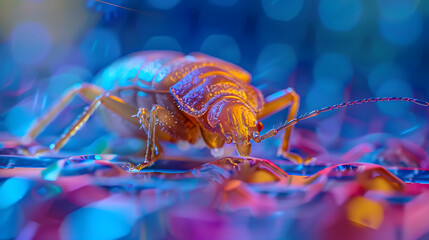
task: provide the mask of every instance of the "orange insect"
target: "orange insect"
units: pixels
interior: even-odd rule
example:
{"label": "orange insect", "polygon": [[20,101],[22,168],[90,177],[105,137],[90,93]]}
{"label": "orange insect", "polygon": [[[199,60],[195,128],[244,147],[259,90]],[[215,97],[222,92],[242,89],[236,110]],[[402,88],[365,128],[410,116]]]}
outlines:
{"label": "orange insect", "polygon": [[[280,130],[285,129],[282,142],[278,150],[278,154],[298,163],[304,162],[301,157],[289,151],[289,140],[293,125],[299,121],[339,107],[365,102],[382,101],[407,101],[427,106],[429,103],[409,98],[374,98],[345,103],[315,111],[296,119],[299,106],[299,96],[292,88],[282,90],[264,99],[262,93],[250,84],[251,77],[249,73],[235,65],[201,53],[184,54],[170,51],[146,51],[135,53],[116,61],[101,72],[96,78],[93,84],[83,84],[68,91],[58,103],[45,115],[39,119],[23,139],[24,144],[32,141],[60,112],[76,94],[90,102],[89,106],[56,143],[51,144],[49,152],[58,152],[85,123],[93,112],[101,105],[111,111],[103,111],[108,116],[106,124],[111,126],[120,136],[141,136],[147,140],[145,162],[132,167],[139,170],[154,163],[164,153],[158,141],[163,141],[175,143],[181,140],[192,144],[202,137],[208,148],[220,148],[226,143],[234,143],[239,156],[246,157],[251,153],[251,140],[257,142],[276,135]],[[286,123],[279,128],[271,130],[260,136],[263,126],[260,120],[285,108],[290,107]],[[118,117],[126,121],[117,121]]]}
{"label": "orange insect", "polygon": [[[180,140],[193,144],[201,137],[209,148],[221,148],[224,144],[233,142],[240,156],[247,157],[251,151],[251,138],[259,143],[263,126],[259,120],[291,105],[288,120],[295,118],[299,105],[299,96],[291,89],[283,90],[264,99],[262,93],[250,84],[251,77],[249,73],[235,65],[216,58],[199,53],[193,53],[189,55],[170,51],[145,51],[135,53],[116,61],[101,72],[96,78],[93,84],[83,84],[68,91],[58,103],[34,125],[24,138],[24,143],[29,143],[51,122],[74,96],[78,95],[91,103],[84,113],[80,116],[55,144],[50,145],[50,152],[58,152],[67,142],[85,123],[93,112],[101,105],[110,110],[107,124],[111,126],[122,136],[140,136],[139,131],[145,131],[144,136],[147,140],[146,161],[136,167],[140,169],[151,164],[163,153],[158,141],[176,142]],[[292,129],[288,128],[278,152],[285,157],[300,160],[298,156],[289,152],[289,138]],[[127,122],[114,121],[119,116]]]}

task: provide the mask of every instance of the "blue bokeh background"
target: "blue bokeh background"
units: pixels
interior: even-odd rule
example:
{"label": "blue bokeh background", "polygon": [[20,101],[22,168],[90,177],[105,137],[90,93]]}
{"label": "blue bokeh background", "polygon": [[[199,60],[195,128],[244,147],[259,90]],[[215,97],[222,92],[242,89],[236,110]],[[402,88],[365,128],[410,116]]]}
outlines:
{"label": "blue bokeh background", "polygon": [[[200,51],[240,65],[253,75],[252,83],[267,95],[291,86],[301,95],[301,113],[344,101],[368,97],[401,96],[428,99],[429,54],[429,2],[418,0],[321,0],[315,1],[293,0],[264,0],[256,1],[234,0],[128,0],[109,0],[110,3],[132,9],[127,10],[94,0],[16,0],[12,1],[0,1],[0,130],[7,136],[22,136],[35,118],[39,116],[73,84],[91,80],[98,71],[116,59],[135,51],[154,49],[164,49],[186,52]],[[381,103],[352,107],[346,114],[337,111],[303,123],[297,127],[307,128],[317,133],[319,137],[333,143],[345,138],[355,138],[376,132],[383,132],[411,139],[427,149],[426,141],[428,109],[406,103]],[[81,110],[85,103],[77,101],[67,109],[53,127],[47,129],[47,143],[57,137]],[[88,123],[85,140],[73,143],[69,146],[81,147],[93,143],[92,139],[106,131],[98,128],[100,122],[96,120]],[[269,127],[280,123],[286,119],[284,113],[267,120],[265,125]]]}

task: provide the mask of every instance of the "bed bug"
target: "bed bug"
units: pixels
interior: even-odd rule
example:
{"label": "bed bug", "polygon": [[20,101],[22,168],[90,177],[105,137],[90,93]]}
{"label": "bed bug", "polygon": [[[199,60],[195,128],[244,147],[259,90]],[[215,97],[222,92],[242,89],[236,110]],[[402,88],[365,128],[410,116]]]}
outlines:
{"label": "bed bug", "polygon": [[[226,143],[233,143],[240,157],[248,157],[251,151],[251,140],[258,142],[263,126],[259,120],[285,108],[290,106],[288,120],[295,119],[299,104],[299,96],[291,88],[280,91],[264,99],[262,93],[250,84],[251,77],[249,73],[234,64],[200,53],[185,54],[169,51],[144,51],[132,54],[116,61],[99,73],[92,84],[86,83],[67,91],[60,101],[35,123],[24,138],[24,142],[30,142],[53,120],[76,94],[91,103],[87,108],[56,143],[51,144],[50,152],[58,152],[67,142],[85,123],[93,112],[101,105],[110,111],[103,111],[108,117],[106,123],[122,136],[137,136],[139,132],[144,131],[144,138],[147,139],[146,160],[138,169],[151,164],[163,153],[160,141],[172,142],[185,141],[193,144],[201,137],[209,148],[220,148]],[[289,153],[288,140],[292,129],[287,129],[279,151],[283,156],[298,159],[296,155]],[[122,119],[127,121],[118,121],[118,117]]]}
{"label": "bed bug", "polygon": [[[278,155],[301,164],[304,160],[296,154],[289,152],[289,141],[293,125],[302,120],[336,108],[367,102],[384,101],[407,101],[427,106],[429,103],[411,98],[371,98],[340,104],[314,111],[297,118],[299,103],[299,96],[291,87],[264,98],[260,90],[250,85],[251,75],[240,67],[222,60],[200,53],[192,53],[188,55],[171,51],[144,51],[131,54],[116,61],[99,73],[92,84],[86,83],[67,91],[60,101],[35,123],[23,139],[24,144],[32,141],[60,112],[76,94],[91,103],[56,143],[51,144],[49,152],[58,152],[67,142],[85,123],[93,112],[102,105],[107,119],[106,124],[111,126],[120,136],[142,136],[147,142],[145,162],[132,167],[139,170],[154,163],[163,153],[160,141],[175,143],[179,141],[185,141],[193,144],[199,139],[203,139],[207,147],[213,149],[220,148],[225,144],[233,143],[240,157],[248,157],[251,152],[251,140],[258,143],[263,140],[276,135],[281,130],[285,130],[281,144],[278,149]],[[263,126],[260,120],[269,116],[290,106],[285,124],[262,135]]]}

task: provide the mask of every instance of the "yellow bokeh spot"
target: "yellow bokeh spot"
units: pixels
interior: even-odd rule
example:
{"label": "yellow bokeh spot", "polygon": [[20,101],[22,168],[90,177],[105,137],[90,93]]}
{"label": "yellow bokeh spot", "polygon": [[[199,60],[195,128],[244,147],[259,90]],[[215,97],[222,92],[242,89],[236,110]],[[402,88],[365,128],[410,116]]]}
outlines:
{"label": "yellow bokeh spot", "polygon": [[250,176],[246,181],[246,182],[251,183],[261,183],[274,182],[279,181],[279,178],[273,173],[264,169],[258,169],[250,175]]}
{"label": "yellow bokeh spot", "polygon": [[375,201],[362,197],[356,197],[347,202],[346,206],[347,216],[349,220],[361,226],[377,229],[379,228],[383,220],[384,216],[384,210],[383,205]]}
{"label": "yellow bokeh spot", "polygon": [[395,188],[395,183],[381,176],[377,176],[372,179],[368,183],[366,187],[369,190],[382,191],[389,192],[396,191],[398,187]]}

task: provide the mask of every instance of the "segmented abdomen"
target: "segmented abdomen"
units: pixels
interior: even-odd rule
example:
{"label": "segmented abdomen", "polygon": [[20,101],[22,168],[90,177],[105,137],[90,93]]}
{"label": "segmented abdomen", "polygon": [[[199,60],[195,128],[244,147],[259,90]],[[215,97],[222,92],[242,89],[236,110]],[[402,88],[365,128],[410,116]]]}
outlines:
{"label": "segmented abdomen", "polygon": [[135,86],[152,89],[152,81],[161,68],[173,59],[182,58],[183,54],[177,52],[167,51],[146,51],[144,52],[137,52],[121,58],[107,67],[96,76],[94,83],[99,86],[108,91],[116,89],[120,87]]}

